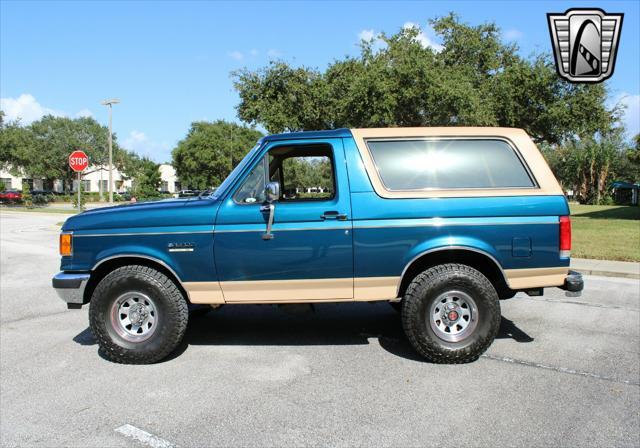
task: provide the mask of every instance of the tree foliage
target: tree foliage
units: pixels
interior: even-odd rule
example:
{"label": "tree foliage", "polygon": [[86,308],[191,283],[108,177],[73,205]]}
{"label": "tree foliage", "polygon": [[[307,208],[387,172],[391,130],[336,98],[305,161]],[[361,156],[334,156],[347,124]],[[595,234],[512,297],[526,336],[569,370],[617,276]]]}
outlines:
{"label": "tree foliage", "polygon": [[0,110],[0,168],[6,169],[12,166],[29,161],[36,144],[33,134],[29,129],[22,126],[16,121],[6,122],[4,118],[4,113]]}
{"label": "tree foliage", "polygon": [[22,183],[21,197],[22,201],[25,206],[29,208],[33,206],[33,198],[30,190],[29,185],[26,181]]}
{"label": "tree foliage", "polygon": [[132,175],[135,178],[133,194],[142,198],[155,198],[160,196],[159,189],[161,181],[160,165],[145,157],[141,159]]}
{"label": "tree foliage", "polygon": [[334,187],[333,182],[333,176],[331,163],[329,159],[317,157],[290,157],[283,160],[283,167],[284,187],[285,191],[300,189],[303,193],[305,188],[319,187],[326,191],[333,191]]}
{"label": "tree foliage", "polygon": [[[64,181],[65,189],[69,190],[76,175],[68,166],[68,155],[75,150],[83,150],[89,158],[90,166],[104,166],[108,156],[108,129],[98,123],[94,118],[86,117],[73,119],[48,115],[26,127],[17,122],[5,122],[3,115],[0,124],[0,166],[5,168],[10,167],[13,174],[44,178],[49,180],[60,179]],[[117,142],[117,136],[114,135],[113,150],[115,166],[121,171],[133,172],[139,160],[138,156],[120,147]]]}
{"label": "tree foliage", "polygon": [[178,143],[172,154],[174,167],[183,186],[192,188],[203,189],[218,186],[263,135],[257,130],[222,120],[212,122],[194,122],[185,138]]}
{"label": "tree foliage", "polygon": [[551,168],[565,190],[573,190],[577,200],[582,203],[598,204],[608,201],[607,193],[613,180],[621,180],[633,183],[640,182],[640,162],[637,158],[636,149],[628,147],[623,138],[623,128],[618,128],[604,135],[598,135],[578,140],[570,140],[564,146],[543,148],[543,152]]}
{"label": "tree foliage", "polygon": [[538,142],[558,143],[574,135],[584,136],[608,130],[617,118],[618,108],[608,109],[605,104],[607,93],[603,84],[581,85],[567,83],[557,76],[552,59],[547,55],[535,55],[530,58],[521,58],[516,45],[502,43],[499,28],[493,23],[471,26],[461,22],[457,16],[451,14],[430,22],[443,44],[442,52],[423,46],[418,38],[419,27],[405,28],[393,36],[380,35],[380,41],[362,41],[360,55],[335,61],[324,71],[303,67],[293,67],[280,60],[255,71],[244,69],[233,73],[234,85],[240,96],[239,117],[246,122],[263,125],[269,132],[309,130],[343,127],[434,126],[468,125],[522,127]]}

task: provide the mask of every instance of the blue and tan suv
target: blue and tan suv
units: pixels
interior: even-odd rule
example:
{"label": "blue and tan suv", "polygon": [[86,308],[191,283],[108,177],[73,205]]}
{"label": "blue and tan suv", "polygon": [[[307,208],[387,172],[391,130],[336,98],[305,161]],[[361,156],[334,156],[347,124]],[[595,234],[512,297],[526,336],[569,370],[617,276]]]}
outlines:
{"label": "blue and tan suv", "polygon": [[521,292],[541,296],[545,287],[560,287],[577,296],[584,286],[580,275],[569,271],[571,239],[569,209],[560,187],[536,146],[522,129],[450,127],[440,128],[345,129],[275,135],[262,138],[211,196],[145,203],[92,210],[67,219],[60,237],[61,272],[53,278],[53,286],[72,309],[89,303],[90,326],[104,352],[111,360],[129,363],[151,363],[166,357],[184,337],[190,305],[252,304],[387,301],[400,311],[407,338],[418,352],[434,362],[453,363],[472,361],[487,349],[497,334],[501,318],[499,301]]}

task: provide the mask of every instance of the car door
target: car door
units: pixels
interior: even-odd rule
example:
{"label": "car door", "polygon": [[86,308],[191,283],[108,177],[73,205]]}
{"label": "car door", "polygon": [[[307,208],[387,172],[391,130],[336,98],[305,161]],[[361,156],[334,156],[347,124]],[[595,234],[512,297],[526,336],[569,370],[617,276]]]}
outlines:
{"label": "car door", "polygon": [[[337,300],[353,300],[353,256],[351,211],[348,181],[342,139],[314,139],[269,142],[243,178],[223,201],[216,219],[214,251],[220,283],[226,302],[283,302]],[[273,202],[273,221],[270,234],[266,236],[269,219],[269,207],[265,205],[264,187],[267,180],[279,182],[280,192],[278,199]]]}

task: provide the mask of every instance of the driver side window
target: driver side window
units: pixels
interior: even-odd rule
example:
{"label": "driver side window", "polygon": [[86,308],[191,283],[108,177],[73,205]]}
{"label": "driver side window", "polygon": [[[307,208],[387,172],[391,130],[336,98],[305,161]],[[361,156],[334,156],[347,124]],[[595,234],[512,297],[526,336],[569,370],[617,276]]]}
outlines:
{"label": "driver side window", "polygon": [[265,201],[265,165],[262,161],[258,163],[247,177],[241,186],[236,192],[233,199],[238,203],[244,204],[261,203]]}
{"label": "driver side window", "polygon": [[[271,149],[268,154],[268,165],[263,158],[248,175],[233,197],[236,203],[243,204],[263,203],[265,199],[265,187],[267,182],[278,182],[280,186],[280,193],[279,202],[324,201],[334,199],[336,190],[334,174],[335,168],[332,147],[327,144],[288,145],[284,144]],[[265,173],[267,165],[269,169],[269,174]]]}

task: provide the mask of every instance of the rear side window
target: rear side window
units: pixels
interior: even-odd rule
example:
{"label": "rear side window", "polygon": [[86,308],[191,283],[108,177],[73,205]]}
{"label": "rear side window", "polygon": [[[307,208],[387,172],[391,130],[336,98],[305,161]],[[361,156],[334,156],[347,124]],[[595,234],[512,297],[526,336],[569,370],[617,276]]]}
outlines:
{"label": "rear side window", "polygon": [[529,188],[536,186],[513,148],[504,141],[492,139],[448,139],[424,140],[367,140],[367,145],[385,187],[391,191],[437,189]]}

